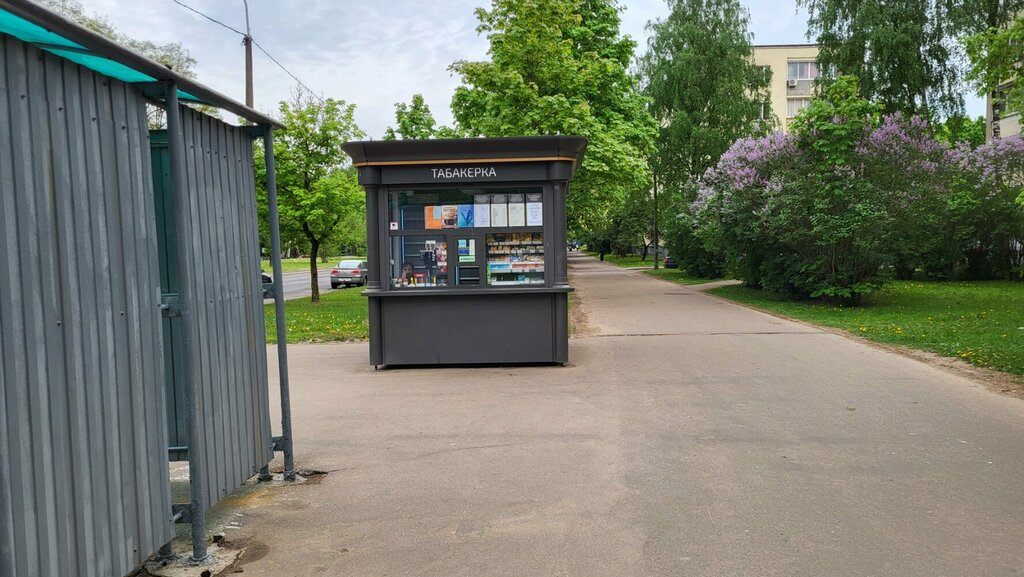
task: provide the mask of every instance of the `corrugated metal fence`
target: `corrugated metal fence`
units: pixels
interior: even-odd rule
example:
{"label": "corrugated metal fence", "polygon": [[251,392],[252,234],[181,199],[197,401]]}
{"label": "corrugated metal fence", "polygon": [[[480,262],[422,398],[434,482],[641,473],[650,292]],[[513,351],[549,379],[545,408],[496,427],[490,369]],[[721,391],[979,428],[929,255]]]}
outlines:
{"label": "corrugated metal fence", "polygon": [[[175,339],[164,340],[165,323],[175,323],[161,316],[160,268],[174,251],[158,233],[157,218],[174,205],[164,197],[172,195],[152,158],[143,97],[138,90],[0,34],[0,393],[5,403],[0,409],[0,574],[22,576],[78,575],[107,577],[127,574],[173,537],[168,467],[167,400],[181,396],[166,390],[165,372],[174,369]],[[272,459],[264,323],[259,267],[252,139],[244,130],[182,107],[191,230],[173,232],[188,235],[192,276],[195,376],[200,412],[206,507],[213,505]],[[172,408],[173,426],[187,414]]]}
{"label": "corrugated metal fence", "polygon": [[124,575],[172,537],[163,392],[164,381],[155,224],[144,99],[136,90],[0,34],[0,372],[0,385],[5,403],[0,413],[0,445],[5,459],[0,466],[0,571],[19,576],[82,575]]}
{"label": "corrugated metal fence", "polygon": [[[181,108],[186,147],[186,171],[192,224],[190,234],[194,306],[195,346],[199,406],[204,417],[203,426],[207,503],[213,505],[272,459],[267,381],[265,331],[259,261],[252,141],[240,128],[232,127],[186,107]],[[182,409],[175,412],[179,430],[185,430],[185,413]]]}

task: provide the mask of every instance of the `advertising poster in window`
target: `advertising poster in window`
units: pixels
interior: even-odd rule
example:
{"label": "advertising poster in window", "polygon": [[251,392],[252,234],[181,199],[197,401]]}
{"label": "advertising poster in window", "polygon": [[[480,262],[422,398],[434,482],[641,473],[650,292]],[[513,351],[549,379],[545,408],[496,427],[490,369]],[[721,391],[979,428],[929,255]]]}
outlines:
{"label": "advertising poster in window", "polygon": [[526,226],[526,214],[525,199],[523,194],[508,194],[508,225],[511,227],[521,227]]}
{"label": "advertising poster in window", "polygon": [[457,228],[458,220],[458,205],[441,205],[441,219],[443,228]]}
{"label": "advertising poster in window", "polygon": [[536,193],[526,194],[526,226],[543,226],[543,211],[542,194]]}
{"label": "advertising poster in window", "polygon": [[505,194],[495,194],[491,196],[490,215],[491,227],[508,227],[507,197]]}
{"label": "advertising poster in window", "polygon": [[441,206],[429,205],[424,207],[424,228],[429,229],[443,229]]}
{"label": "advertising poster in window", "polygon": [[474,228],[474,204],[460,204],[458,207],[458,221],[457,228]]}
{"label": "advertising poster in window", "polygon": [[478,194],[474,196],[474,201],[473,226],[479,228],[485,228],[490,227],[490,195],[486,194]]}

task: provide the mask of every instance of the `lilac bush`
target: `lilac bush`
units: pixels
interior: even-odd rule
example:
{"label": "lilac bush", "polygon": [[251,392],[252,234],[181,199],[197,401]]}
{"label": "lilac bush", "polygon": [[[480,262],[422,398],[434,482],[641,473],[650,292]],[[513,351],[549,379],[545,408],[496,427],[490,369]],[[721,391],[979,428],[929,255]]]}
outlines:
{"label": "lilac bush", "polygon": [[737,275],[749,284],[802,297],[826,297],[853,303],[879,287],[889,269],[898,277],[908,277],[918,269],[941,279],[968,272],[971,250],[998,264],[994,272],[1005,277],[1020,269],[1022,207],[1012,204],[1024,187],[1024,140],[1008,139],[972,151],[968,146],[952,147],[936,140],[924,118],[880,114],[876,106],[857,96],[855,80],[843,76],[797,118],[791,135],[779,133],[762,138],[738,140],[700,180],[692,212],[700,223],[698,233],[709,246],[719,246],[729,255]]}
{"label": "lilac bush", "polygon": [[963,217],[958,235],[965,246],[968,276],[976,278],[1002,278],[1019,279],[1024,278],[1024,185],[1024,140],[1018,135],[994,141],[971,152],[965,148],[957,148],[952,155],[958,169],[959,188],[952,202]]}
{"label": "lilac bush", "polygon": [[955,239],[956,222],[950,209],[949,200],[956,171],[953,151],[947,144],[935,140],[928,122],[917,116],[908,119],[897,113],[884,116],[879,124],[867,130],[863,141],[857,150],[866,178],[884,195],[886,211],[897,225],[885,235],[884,244],[888,264],[897,278],[909,279],[918,267],[934,277],[947,278],[956,273],[950,263],[955,262],[958,249]]}

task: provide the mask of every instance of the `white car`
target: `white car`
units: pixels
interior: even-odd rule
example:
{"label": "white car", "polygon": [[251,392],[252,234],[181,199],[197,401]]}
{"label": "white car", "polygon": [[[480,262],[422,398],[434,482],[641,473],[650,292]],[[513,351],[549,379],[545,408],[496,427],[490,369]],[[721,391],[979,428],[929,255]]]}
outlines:
{"label": "white car", "polygon": [[331,270],[330,277],[331,288],[336,289],[343,285],[346,287],[353,286],[362,286],[366,284],[367,276],[367,262],[358,260],[341,260],[338,265]]}

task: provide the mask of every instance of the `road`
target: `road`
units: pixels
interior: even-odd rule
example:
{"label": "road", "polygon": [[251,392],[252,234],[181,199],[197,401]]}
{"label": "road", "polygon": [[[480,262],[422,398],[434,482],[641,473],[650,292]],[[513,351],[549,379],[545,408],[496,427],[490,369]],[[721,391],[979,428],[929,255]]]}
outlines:
{"label": "road", "polygon": [[927,364],[800,323],[787,321],[588,257],[570,256],[579,315],[568,366],[371,370],[366,343],[289,346],[295,443],[298,467],[331,471],[319,485],[263,489],[229,518],[243,520],[228,538],[256,552],[243,560],[245,575],[560,576],[887,576],[916,577],[1024,575],[1024,401],[994,393],[978,383]]}
{"label": "road", "polygon": [[[303,297],[309,297],[311,294],[310,271],[297,271],[291,272],[283,273],[283,282],[285,298],[287,300]],[[318,279],[319,289],[322,294],[331,290],[330,285],[330,273],[331,267],[318,267]],[[272,303],[274,299],[265,299],[264,304]]]}

